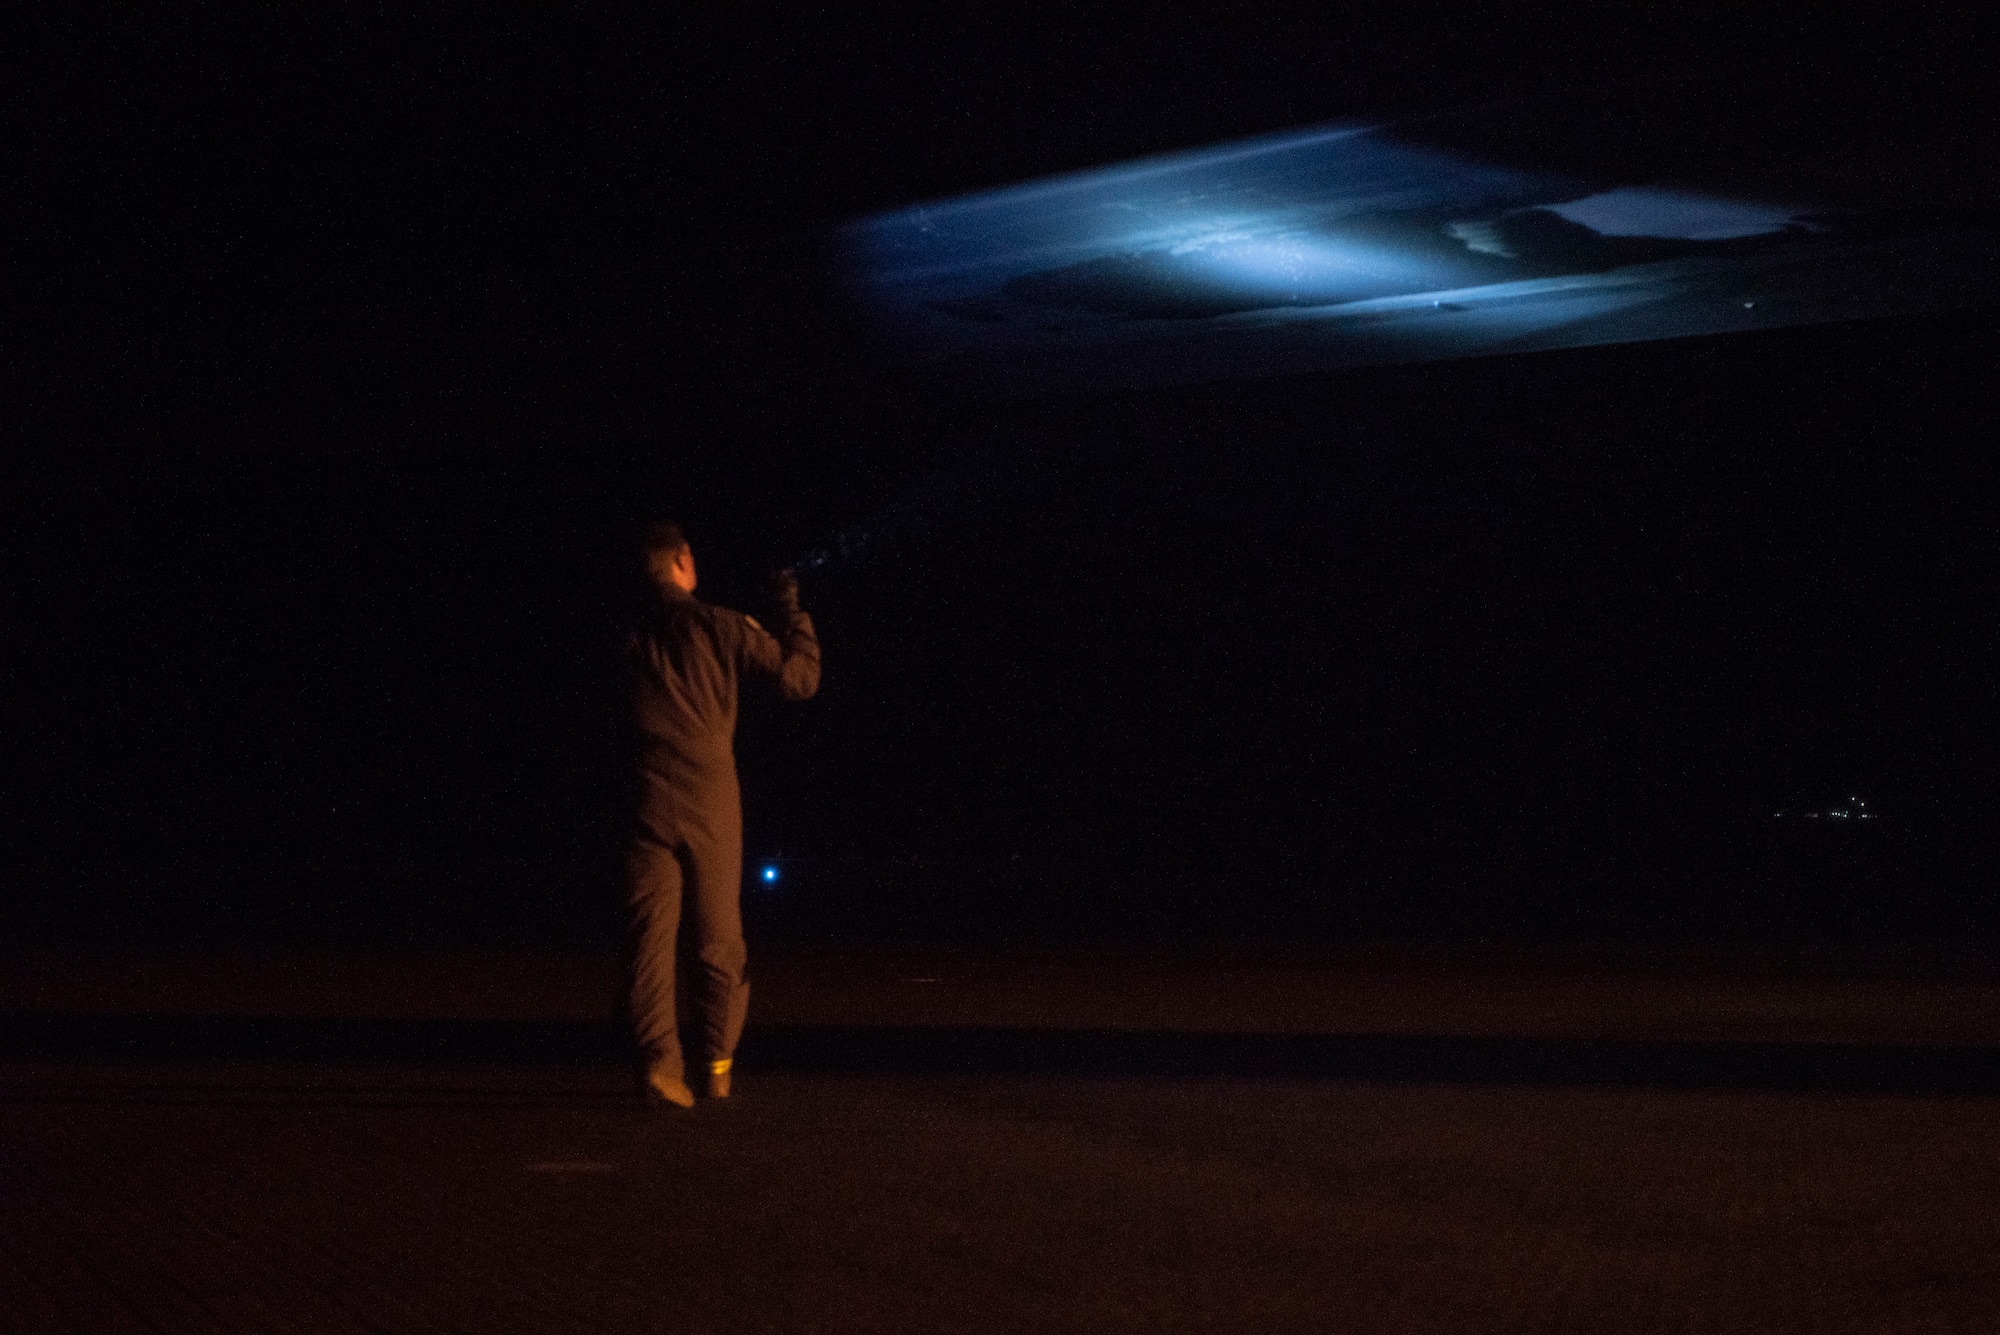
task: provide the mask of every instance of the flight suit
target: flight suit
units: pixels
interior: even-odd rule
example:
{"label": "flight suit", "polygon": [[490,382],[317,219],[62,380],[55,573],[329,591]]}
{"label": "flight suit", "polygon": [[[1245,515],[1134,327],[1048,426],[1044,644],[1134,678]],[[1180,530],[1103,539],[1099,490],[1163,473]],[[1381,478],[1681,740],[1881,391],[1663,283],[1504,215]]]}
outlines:
{"label": "flight suit", "polygon": [[[639,743],[637,817],[627,863],[628,957],[631,1021],[647,1069],[673,1080],[685,1079],[678,1013],[684,1006],[701,1059],[726,1072],[742,1029],[749,1000],[741,919],[742,819],[733,743],[741,678],[769,678],[786,699],[802,700],[816,693],[820,674],[819,648],[810,619],[797,605],[795,585],[781,588],[783,623],[777,638],[743,613],[710,604],[669,586],[632,630],[626,645]],[[677,963],[687,969],[677,1000]]]}

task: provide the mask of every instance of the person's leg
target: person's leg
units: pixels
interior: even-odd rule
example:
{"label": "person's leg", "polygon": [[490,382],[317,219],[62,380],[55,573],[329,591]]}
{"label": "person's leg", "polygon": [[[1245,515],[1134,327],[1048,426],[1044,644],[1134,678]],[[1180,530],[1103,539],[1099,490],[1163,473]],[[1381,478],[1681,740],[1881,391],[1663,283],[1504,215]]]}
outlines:
{"label": "person's leg", "polygon": [[690,841],[688,872],[688,925],[691,945],[689,1000],[712,1093],[727,1093],[730,1065],[747,1016],[749,985],[744,975],[747,956],[741,921],[742,848],[740,811],[731,792],[728,802],[718,804],[704,838]]}
{"label": "person's leg", "polygon": [[675,970],[678,928],[683,907],[685,872],[679,852],[645,838],[634,842],[628,858],[628,895],[629,925],[627,947],[631,1023],[649,1078],[665,1096],[675,1084],[685,1084],[684,1063],[678,1025]]}

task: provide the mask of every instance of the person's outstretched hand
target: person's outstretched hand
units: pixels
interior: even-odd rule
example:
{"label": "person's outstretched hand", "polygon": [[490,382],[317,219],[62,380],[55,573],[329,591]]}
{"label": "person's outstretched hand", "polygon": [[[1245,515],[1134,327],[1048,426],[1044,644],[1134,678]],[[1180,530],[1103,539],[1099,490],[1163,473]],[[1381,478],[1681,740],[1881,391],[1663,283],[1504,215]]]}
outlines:
{"label": "person's outstretched hand", "polygon": [[772,595],[779,606],[786,611],[796,611],[799,606],[799,582],[795,571],[788,567],[775,571],[770,580]]}

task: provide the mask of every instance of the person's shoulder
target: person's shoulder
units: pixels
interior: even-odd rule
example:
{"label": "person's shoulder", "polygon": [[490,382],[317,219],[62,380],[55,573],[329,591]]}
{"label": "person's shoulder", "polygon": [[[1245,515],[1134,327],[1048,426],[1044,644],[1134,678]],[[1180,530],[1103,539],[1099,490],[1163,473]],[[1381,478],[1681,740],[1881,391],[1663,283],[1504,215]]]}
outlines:
{"label": "person's shoulder", "polygon": [[753,615],[733,609],[717,608],[719,612],[730,621],[733,634],[741,641],[746,640],[752,635],[768,635],[769,633]]}
{"label": "person's shoulder", "polygon": [[763,630],[756,619],[748,614],[720,604],[712,603],[695,598],[688,598],[683,604],[710,626],[723,633],[742,634],[746,627]]}
{"label": "person's shoulder", "polygon": [[707,623],[713,620],[714,607],[691,597],[673,598],[657,598],[634,610],[626,620],[628,638],[634,641],[667,639],[685,633],[689,623]]}

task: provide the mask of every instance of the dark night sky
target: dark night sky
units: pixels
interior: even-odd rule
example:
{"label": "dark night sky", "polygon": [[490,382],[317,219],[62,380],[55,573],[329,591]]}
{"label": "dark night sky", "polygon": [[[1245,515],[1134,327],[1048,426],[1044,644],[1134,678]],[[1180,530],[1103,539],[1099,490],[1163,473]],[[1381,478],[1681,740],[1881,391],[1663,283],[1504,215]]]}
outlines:
{"label": "dark night sky", "polygon": [[[1220,8],[1197,20],[988,12],[976,20],[769,13],[750,23],[589,30],[572,14],[411,24],[264,15],[53,26],[29,35],[6,112],[23,172],[6,300],[18,348],[3,516],[7,780],[0,820],[20,923],[157,922],[215,931],[217,867],[246,867],[228,910],[256,916],[284,882],[313,914],[397,865],[407,922],[458,894],[577,899],[587,875],[493,869],[595,866],[615,824],[617,706],[607,664],[632,524],[663,508],[690,522],[714,597],[746,601],[762,569],[860,524],[871,546],[807,583],[830,662],[824,697],[800,711],[751,710],[741,736],[755,851],[783,851],[817,900],[794,913],[863,930],[1086,931],[1984,929],[1994,772],[1993,312],[1035,404],[954,403],[878,367],[815,273],[816,229],[866,209],[1333,117],[1530,95],[1553,86],[1661,87],[1722,72],[1797,108],[1778,136],[1853,135],[1855,163],[1978,194],[1992,179],[1988,51],[1949,21],[1880,28],[1639,8],[1582,23],[1521,11],[1396,6],[1393,17],[1306,25]],[[1854,792],[1885,813],[1866,838],[1770,821]],[[1726,125],[1701,150],[1728,159]]]}

